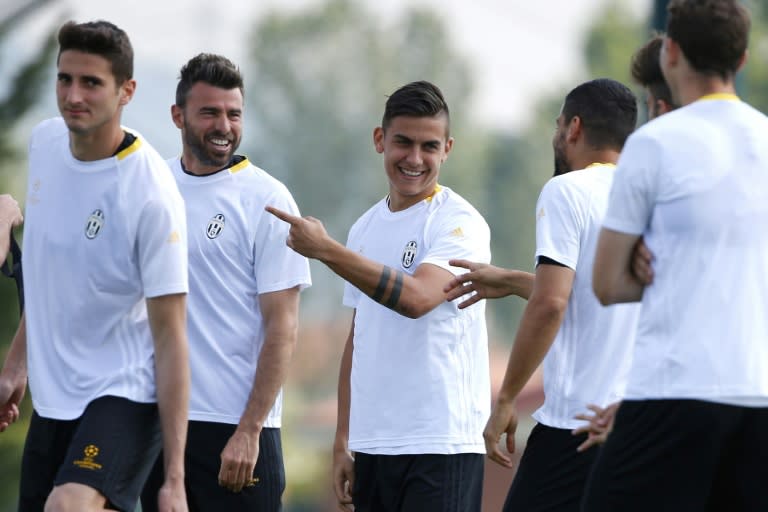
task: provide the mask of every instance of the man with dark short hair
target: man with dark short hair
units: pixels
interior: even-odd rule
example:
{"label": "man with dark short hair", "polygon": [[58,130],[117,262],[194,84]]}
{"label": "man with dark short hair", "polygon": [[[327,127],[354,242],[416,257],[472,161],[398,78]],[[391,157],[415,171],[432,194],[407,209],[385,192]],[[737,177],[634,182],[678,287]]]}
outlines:
{"label": "man with dark short hair", "polygon": [[585,483],[596,455],[596,450],[585,451],[589,440],[585,434],[574,436],[571,431],[582,424],[576,417],[593,404],[603,407],[616,402],[622,397],[639,310],[637,306],[602,308],[594,296],[591,285],[593,256],[617,160],[626,139],[635,128],[637,109],[636,98],[627,87],[613,80],[599,79],[581,84],[566,95],[553,140],[556,167],[554,176],[543,188],[536,207],[536,272],[529,287],[523,286],[526,274],[468,261],[455,261],[451,263],[471,270],[451,281],[447,288],[450,300],[475,293],[459,305],[464,307],[483,297],[501,297],[514,293],[528,299],[515,339],[502,386],[484,433],[487,451],[491,460],[509,468],[513,467],[512,459],[499,448],[499,439],[506,433],[506,450],[514,452],[517,420],[514,401],[539,364],[543,366],[545,403],[533,415],[538,422],[531,432],[504,505],[504,511],[553,512],[578,511]]}
{"label": "man with dark short hair", "polygon": [[22,459],[19,511],[29,512],[117,510],[134,511],[143,484],[162,445],[165,451],[165,478],[157,499],[161,512],[187,511],[183,482],[189,378],[186,331],[187,256],[184,205],[165,162],[139,134],[120,127],[122,110],[132,99],[136,86],[133,74],[133,51],[126,33],[107,21],[67,23],[60,29],[56,96],[61,117],[42,122],[34,129],[30,144],[23,261],[25,278],[25,312],[0,374],[0,428],[17,419],[28,376],[34,409]]}
{"label": "man with dark short hair", "polygon": [[[738,0],[671,0],[668,9],[668,22],[660,56],[661,68],[674,100],[682,107],[647,124],[630,137],[620,159],[596,253],[593,284],[595,292],[603,304],[642,301],[637,338],[625,397],[591,476],[583,505],[584,511],[768,510],[768,489],[765,485],[765,461],[768,457],[768,327],[765,312],[768,302],[768,231],[760,228],[768,224],[768,118],[736,97],[734,79],[745,60],[750,23],[749,13]],[[638,282],[631,269],[632,251],[641,236],[654,255],[652,284]]]}
{"label": "man with dark short hair", "polygon": [[[188,439],[186,450],[186,489],[190,512],[211,510],[277,512],[282,510],[281,497],[286,485],[281,442],[282,387],[297,340],[299,291],[311,284],[308,261],[285,245],[289,227],[263,209],[270,203],[298,215],[293,197],[281,182],[236,153],[242,138],[243,118],[243,79],[237,66],[221,55],[199,54],[183,65],[171,112],[174,123],[181,131],[183,154],[168,161],[186,204],[187,224],[189,228],[189,272],[188,323],[190,347],[191,386]],[[144,512],[154,511],[153,496],[162,481],[162,465],[159,459],[142,497]]]}
{"label": "man with dark short hair", "polygon": [[437,183],[441,168],[453,146],[448,107],[440,90],[432,83],[421,81],[402,86],[387,99],[382,124],[373,130],[375,151],[382,154],[390,191],[351,227],[346,247],[331,238],[317,219],[293,216],[272,207],[268,210],[291,225],[288,245],[303,255],[320,260],[346,281],[344,303],[355,310],[340,369],[337,430],[334,445],[333,480],[340,508],[360,512],[480,512],[481,503],[484,447],[481,434],[490,404],[489,364],[484,302],[463,310],[445,299],[443,288],[457,270],[447,263],[452,257],[490,261],[490,231],[484,219],[464,198]]}

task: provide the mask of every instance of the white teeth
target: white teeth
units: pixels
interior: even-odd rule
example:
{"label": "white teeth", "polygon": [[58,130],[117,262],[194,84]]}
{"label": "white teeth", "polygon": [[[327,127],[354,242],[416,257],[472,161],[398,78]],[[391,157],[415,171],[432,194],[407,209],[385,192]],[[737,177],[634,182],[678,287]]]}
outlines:
{"label": "white teeth", "polygon": [[213,143],[213,144],[221,146],[225,146],[229,145],[229,141],[225,139],[216,139],[212,138],[208,140]]}
{"label": "white teeth", "polygon": [[417,177],[421,175],[424,171],[411,171],[400,167],[400,171],[404,173],[405,175],[413,177]]}

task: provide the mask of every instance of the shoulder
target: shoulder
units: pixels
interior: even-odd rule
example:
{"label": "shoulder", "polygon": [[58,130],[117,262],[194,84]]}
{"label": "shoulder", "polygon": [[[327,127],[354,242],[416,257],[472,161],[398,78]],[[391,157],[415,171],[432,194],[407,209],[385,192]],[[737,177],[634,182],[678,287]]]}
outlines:
{"label": "shoulder", "polygon": [[553,177],[545,183],[540,194],[539,200],[550,202],[552,201],[572,203],[581,201],[590,196],[594,183],[600,178],[598,173],[613,172],[603,168],[588,168],[571,172]]}
{"label": "shoulder", "polygon": [[55,139],[67,137],[68,130],[64,121],[60,116],[42,121],[33,128],[30,140],[30,146],[49,144]]}
{"label": "shoulder", "polygon": [[349,232],[350,235],[357,232],[362,226],[369,224],[372,218],[375,217],[379,209],[382,208],[385,202],[384,198],[379,201],[366,210],[351,226]]}
{"label": "shoulder", "polygon": [[431,212],[427,230],[437,233],[454,233],[459,229],[463,232],[471,232],[490,237],[490,228],[482,214],[468,201],[451,189],[442,186],[440,191],[433,198],[434,208]]}
{"label": "shoulder", "polygon": [[450,188],[441,186],[439,191],[435,195],[432,200],[433,206],[435,210],[440,212],[441,215],[448,214],[465,215],[485,221],[482,215],[470,202]]}
{"label": "shoulder", "polygon": [[277,178],[262,168],[255,165],[247,159],[232,167],[231,171],[238,179],[242,181],[243,185],[251,188],[256,192],[262,192],[271,195],[286,195],[290,196],[291,194],[287,186]]}

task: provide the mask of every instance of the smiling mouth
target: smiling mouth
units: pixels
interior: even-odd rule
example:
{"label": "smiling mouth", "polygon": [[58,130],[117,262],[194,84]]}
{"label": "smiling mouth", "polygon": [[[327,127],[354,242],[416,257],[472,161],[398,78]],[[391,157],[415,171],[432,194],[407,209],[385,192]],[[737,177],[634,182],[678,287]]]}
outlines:
{"label": "smiling mouth", "polygon": [[223,138],[209,138],[208,141],[209,142],[213,145],[219,149],[225,150],[229,148],[231,144],[232,143],[228,140]]}
{"label": "smiling mouth", "polygon": [[417,171],[409,170],[401,167],[397,167],[399,171],[406,176],[411,177],[418,177],[425,173],[427,171]]}

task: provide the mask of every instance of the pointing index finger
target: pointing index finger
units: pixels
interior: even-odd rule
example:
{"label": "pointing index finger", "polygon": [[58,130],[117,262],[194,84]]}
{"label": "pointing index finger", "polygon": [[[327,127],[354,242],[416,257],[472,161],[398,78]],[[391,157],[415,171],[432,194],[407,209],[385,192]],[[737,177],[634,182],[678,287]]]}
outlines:
{"label": "pointing index finger", "polygon": [[265,210],[280,219],[292,225],[296,224],[300,219],[300,218],[283,211],[271,206],[266,206]]}

